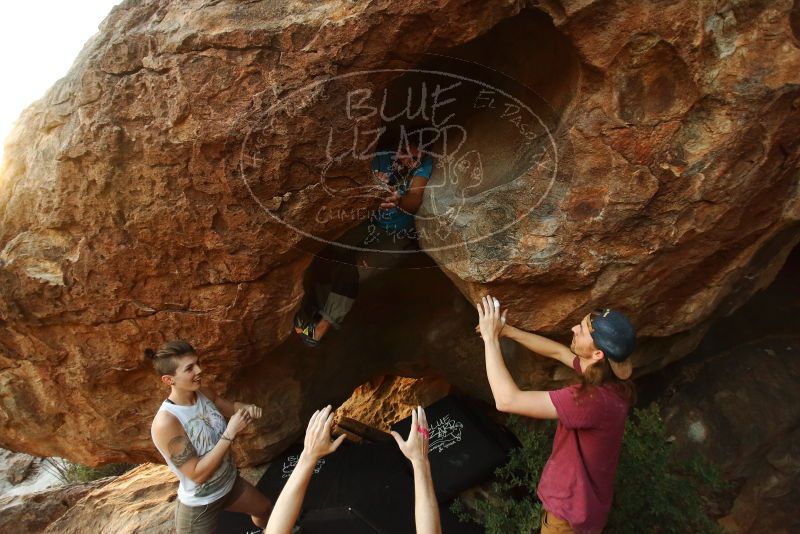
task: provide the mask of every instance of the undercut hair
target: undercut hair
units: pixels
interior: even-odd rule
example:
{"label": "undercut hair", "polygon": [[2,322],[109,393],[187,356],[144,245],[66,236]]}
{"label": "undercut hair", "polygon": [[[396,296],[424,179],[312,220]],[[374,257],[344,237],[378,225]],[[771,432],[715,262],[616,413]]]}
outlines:
{"label": "undercut hair", "polygon": [[183,340],[173,340],[164,344],[156,351],[150,348],[145,349],[144,353],[146,358],[150,360],[154,368],[159,375],[174,375],[177,369],[180,357],[189,354],[197,354],[192,345]]}

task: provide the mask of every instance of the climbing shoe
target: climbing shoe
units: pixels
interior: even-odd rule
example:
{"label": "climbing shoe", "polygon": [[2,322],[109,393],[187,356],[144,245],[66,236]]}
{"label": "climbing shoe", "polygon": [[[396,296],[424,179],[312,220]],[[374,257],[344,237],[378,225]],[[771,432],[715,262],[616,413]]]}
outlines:
{"label": "climbing shoe", "polygon": [[301,311],[294,317],[294,330],[300,337],[304,344],[310,347],[316,347],[320,344],[319,340],[314,339],[315,324],[312,318]]}

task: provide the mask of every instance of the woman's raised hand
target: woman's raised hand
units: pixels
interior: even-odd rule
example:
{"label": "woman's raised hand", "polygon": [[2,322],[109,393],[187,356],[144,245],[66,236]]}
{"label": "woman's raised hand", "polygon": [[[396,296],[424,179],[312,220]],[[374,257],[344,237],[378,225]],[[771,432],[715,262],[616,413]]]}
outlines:
{"label": "woman's raised hand", "polygon": [[412,410],[411,428],[407,440],[403,440],[399,433],[392,431],[391,433],[401,451],[412,463],[426,462],[428,457],[429,437],[429,428],[424,409],[420,405]]}
{"label": "woman's raised hand", "polygon": [[344,434],[338,437],[335,441],[331,441],[331,430],[333,422],[332,407],[329,405],[321,410],[317,410],[312,416],[309,422],[305,436],[303,453],[316,461],[325,456],[335,451],[347,437]]}
{"label": "woman's raised hand", "polygon": [[238,410],[230,419],[224,433],[231,440],[235,438],[238,433],[249,425],[252,420],[252,418],[247,408],[243,407]]}

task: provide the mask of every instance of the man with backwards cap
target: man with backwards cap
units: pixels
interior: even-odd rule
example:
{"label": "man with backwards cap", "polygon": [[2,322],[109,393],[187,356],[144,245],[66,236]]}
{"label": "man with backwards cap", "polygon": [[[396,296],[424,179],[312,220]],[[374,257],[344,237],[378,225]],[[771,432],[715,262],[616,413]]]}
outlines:
{"label": "man with backwards cap", "polygon": [[[477,305],[479,317],[478,329],[484,341],[488,380],[499,411],[543,419],[558,419],[552,452],[543,470],[537,492],[545,510],[542,520],[541,534],[595,534],[601,532],[606,523],[612,502],[614,479],[621,447],[626,417],[630,407],[635,401],[635,390],[631,380],[632,367],[629,357],[635,346],[636,331],[626,316],[617,310],[605,308],[591,312],[572,328],[573,338],[569,347],[535,334],[523,331],[506,324],[506,310],[501,313],[499,301],[487,295]],[[519,389],[505,365],[499,342],[500,337],[510,338],[537,354],[557,360],[574,369],[580,380],[578,384],[551,391],[524,391]]]}

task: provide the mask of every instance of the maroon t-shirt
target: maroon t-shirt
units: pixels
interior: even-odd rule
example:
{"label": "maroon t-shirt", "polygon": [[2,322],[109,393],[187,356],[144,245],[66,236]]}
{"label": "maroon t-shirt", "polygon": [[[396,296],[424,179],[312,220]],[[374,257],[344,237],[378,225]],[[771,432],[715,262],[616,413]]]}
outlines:
{"label": "maroon t-shirt", "polygon": [[[630,406],[614,386],[598,386],[578,396],[578,385],[549,392],[559,418],[551,455],[543,470],[537,493],[545,509],[569,522],[573,529],[580,534],[591,534],[601,531],[605,525],[612,504],[614,480],[622,442],[625,420]],[[581,374],[579,360],[576,356],[572,366]]]}

